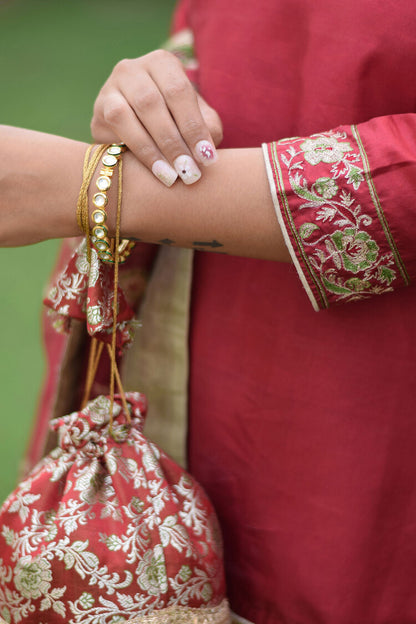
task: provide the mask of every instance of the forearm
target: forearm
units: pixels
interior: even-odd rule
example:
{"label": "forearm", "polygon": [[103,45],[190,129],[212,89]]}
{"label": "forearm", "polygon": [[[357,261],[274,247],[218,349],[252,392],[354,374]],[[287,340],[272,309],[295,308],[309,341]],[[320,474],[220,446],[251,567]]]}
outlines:
{"label": "forearm", "polygon": [[[169,189],[160,184],[148,170],[129,153],[124,154],[122,221],[122,235],[144,241],[177,245],[232,254],[284,261],[290,259],[276,220],[260,148],[243,150],[223,150],[216,165],[208,169],[198,183],[189,187],[179,182]],[[1,143],[8,146],[6,160],[0,172],[0,244],[5,247],[32,243],[49,238],[71,236],[79,234],[75,216],[77,199],[82,177],[82,163],[86,148],[85,144],[58,137],[12,128],[0,127]],[[108,210],[110,225],[114,217],[115,199],[113,186]]]}
{"label": "forearm", "polygon": [[281,235],[270,196],[261,149],[220,150],[218,163],[205,171],[199,183],[190,187],[178,182],[170,190],[159,184],[140,162],[128,153],[125,158],[122,224],[122,233],[128,237],[138,237],[143,241],[159,242],[166,241],[170,244],[231,254],[274,260],[288,260],[289,256]]}
{"label": "forearm", "polygon": [[78,194],[82,179],[82,163],[86,148],[85,144],[56,136],[12,127],[0,126],[0,143],[3,149],[4,160],[0,172],[0,247],[27,245],[51,238],[60,238],[79,235],[75,214]]}

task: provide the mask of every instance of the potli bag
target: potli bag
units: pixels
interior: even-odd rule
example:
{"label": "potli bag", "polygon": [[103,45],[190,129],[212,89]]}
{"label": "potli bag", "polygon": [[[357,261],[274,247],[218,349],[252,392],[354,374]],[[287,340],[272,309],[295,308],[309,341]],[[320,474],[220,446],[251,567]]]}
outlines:
{"label": "potli bag", "polygon": [[167,455],[144,437],[142,432],[146,407],[145,397],[138,393],[126,393],[132,422],[126,422],[120,398],[115,396],[113,424],[110,432],[110,399],[101,395],[80,411],[52,421],[52,426],[58,433],[60,446],[48,455],[7,500],[1,512],[1,613],[6,622],[57,624],[114,624],[124,622],[131,624],[224,624],[229,622],[222,565],[220,534],[213,508],[199,485]]}
{"label": "potli bag", "polygon": [[[95,335],[87,382],[87,395],[101,350],[96,346],[106,342],[112,363],[112,378],[119,386],[119,392],[86,401],[80,410],[52,421],[51,428],[58,434],[58,447],[43,459],[8,498],[0,511],[0,623],[12,624],[230,624],[230,613],[226,598],[220,531],[213,507],[197,482],[157,446],[143,436],[143,425],[147,407],[144,394],[123,392],[115,362],[115,345],[128,341],[128,315],[118,290],[117,275],[119,242],[117,233],[115,244],[115,266],[101,261],[96,251],[83,243],[54,289],[48,303],[68,321],[71,316],[87,318],[90,334]],[[108,332],[108,306],[114,311],[113,333]],[[111,272],[115,273],[113,291],[106,286]]]}

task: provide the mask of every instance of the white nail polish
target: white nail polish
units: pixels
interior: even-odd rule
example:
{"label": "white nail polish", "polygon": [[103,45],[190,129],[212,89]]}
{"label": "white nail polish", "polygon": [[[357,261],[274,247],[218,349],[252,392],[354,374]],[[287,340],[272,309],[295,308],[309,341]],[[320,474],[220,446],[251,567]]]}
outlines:
{"label": "white nail polish", "polygon": [[174,169],[166,162],[162,160],[158,160],[153,163],[152,167],[152,171],[155,176],[164,184],[168,187],[172,186],[177,179],[178,175]]}
{"label": "white nail polish", "polygon": [[186,155],[181,155],[175,159],[174,163],[174,167],[176,171],[181,178],[184,183],[188,185],[193,183],[199,180],[201,176],[201,172],[195,162],[190,156]]}
{"label": "white nail polish", "polygon": [[195,148],[196,152],[202,163],[206,166],[212,164],[217,161],[218,157],[215,147],[207,140],[201,140],[196,144]]}

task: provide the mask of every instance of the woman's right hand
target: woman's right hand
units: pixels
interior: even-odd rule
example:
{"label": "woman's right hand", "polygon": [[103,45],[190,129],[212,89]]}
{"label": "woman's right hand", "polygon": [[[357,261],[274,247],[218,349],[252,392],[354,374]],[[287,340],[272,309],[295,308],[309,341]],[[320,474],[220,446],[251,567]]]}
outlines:
{"label": "woman's right hand", "polygon": [[95,102],[91,129],[94,140],[99,143],[124,142],[140,161],[151,170],[156,177],[167,186],[171,186],[179,175],[185,184],[193,184],[202,176],[198,164],[209,165],[217,160],[215,147],[222,141],[222,124],[218,115],[196,91],[187,77],[180,61],[169,51],[157,50],[139,58],[122,60],[116,66],[101,90]]}

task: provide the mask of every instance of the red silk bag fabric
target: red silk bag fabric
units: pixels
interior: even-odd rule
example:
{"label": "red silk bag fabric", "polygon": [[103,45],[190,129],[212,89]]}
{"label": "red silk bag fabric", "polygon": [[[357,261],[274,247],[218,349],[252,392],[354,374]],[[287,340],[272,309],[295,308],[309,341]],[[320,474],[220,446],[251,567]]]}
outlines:
{"label": "red silk bag fabric", "polygon": [[225,594],[221,538],[214,510],[200,486],[166,454],[144,437],[142,432],[147,400],[140,393],[127,393],[131,424],[127,422],[119,398],[115,398],[113,422],[110,426],[110,398],[101,396],[89,403],[83,410],[52,421],[52,428],[58,432],[59,445],[33,471],[7,499],[0,512],[0,525],[2,529],[0,567],[0,612],[7,622],[30,624],[45,622],[49,624],[87,624],[184,622],[206,624],[228,624],[229,614]]}

